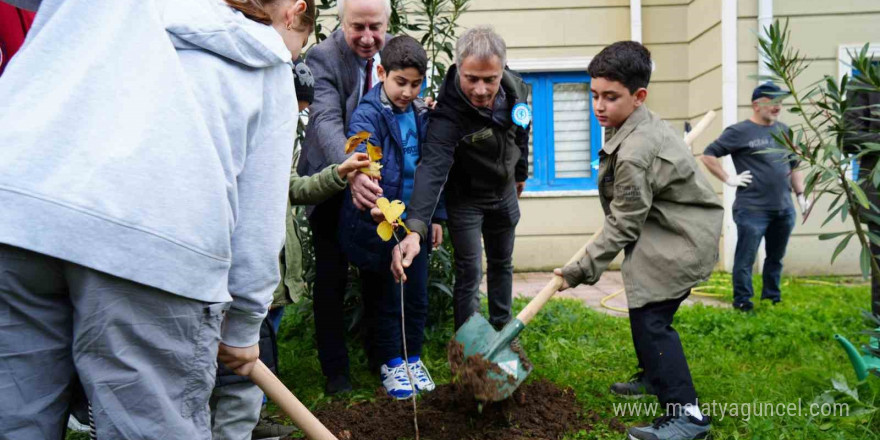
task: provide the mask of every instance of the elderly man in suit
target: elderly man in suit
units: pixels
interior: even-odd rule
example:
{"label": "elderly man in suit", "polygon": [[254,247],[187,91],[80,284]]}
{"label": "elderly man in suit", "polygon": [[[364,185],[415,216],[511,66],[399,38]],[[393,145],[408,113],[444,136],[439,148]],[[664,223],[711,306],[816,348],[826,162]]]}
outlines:
{"label": "elderly man in suit", "polygon": [[[372,86],[378,83],[379,52],[391,35],[386,33],[391,12],[390,0],[339,0],[337,4],[341,26],[325,40],[309,51],[307,61],[315,79],[315,97],[310,109],[310,118],[297,171],[301,175],[311,175],[334,163],[342,163],[346,157],[344,148],[349,120],[360,100]],[[316,278],[314,288],[314,312],[319,359],[327,381],[326,390],[330,395],[351,390],[348,355],[344,337],[343,302],[346,289],[348,262],[341,249],[337,236],[340,209],[344,193],[314,207],[309,214],[309,222],[312,229],[316,266]],[[362,209],[373,208],[381,190],[379,186],[362,173],[355,173],[349,177],[355,204]],[[363,297],[365,312],[363,322],[369,357],[373,314],[378,298]]]}

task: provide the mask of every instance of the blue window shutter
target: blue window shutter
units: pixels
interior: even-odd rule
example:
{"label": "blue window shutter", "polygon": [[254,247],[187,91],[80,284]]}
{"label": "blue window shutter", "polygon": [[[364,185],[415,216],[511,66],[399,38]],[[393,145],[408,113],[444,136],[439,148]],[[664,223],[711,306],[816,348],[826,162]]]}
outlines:
{"label": "blue window shutter", "polygon": [[[527,182],[527,190],[535,191],[593,190],[597,188],[597,172],[590,167],[590,162],[597,157],[602,145],[601,128],[593,112],[588,86],[590,79],[585,72],[561,72],[557,73],[523,73],[523,78],[532,88],[533,124],[532,128],[533,146],[532,150],[533,160],[533,174]],[[584,168],[589,172],[589,177],[556,177],[556,135],[563,136],[555,127],[555,116],[560,116],[554,106],[554,97],[555,86],[562,83],[577,84],[587,84],[585,99],[588,112],[589,157],[585,161]],[[579,156],[575,151],[567,156]]]}

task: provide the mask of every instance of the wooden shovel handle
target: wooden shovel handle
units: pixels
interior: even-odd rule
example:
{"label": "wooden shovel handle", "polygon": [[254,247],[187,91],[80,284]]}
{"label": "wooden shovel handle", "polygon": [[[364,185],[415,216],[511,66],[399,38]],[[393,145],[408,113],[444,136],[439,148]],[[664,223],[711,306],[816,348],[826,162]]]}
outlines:
{"label": "wooden shovel handle", "polygon": [[[555,275],[553,277],[534,299],[517,315],[517,319],[523,323],[523,325],[527,325],[542,308],[551,297],[563,286],[563,277]],[[578,250],[571,258],[566,265],[572,264],[580,260],[585,256],[587,247],[595,240],[602,231],[601,225],[593,234],[585,245]]]}
{"label": "wooden shovel handle", "polygon": [[266,395],[282,409],[305,434],[310,440],[338,440],[286,387],[262,361],[258,360],[250,375],[251,380],[264,391]]}
{"label": "wooden shovel handle", "polygon": [[692,146],[694,140],[701,135],[716,117],[716,112],[713,110],[711,110],[704,115],[698,123],[685,137],[684,141],[688,146]]}

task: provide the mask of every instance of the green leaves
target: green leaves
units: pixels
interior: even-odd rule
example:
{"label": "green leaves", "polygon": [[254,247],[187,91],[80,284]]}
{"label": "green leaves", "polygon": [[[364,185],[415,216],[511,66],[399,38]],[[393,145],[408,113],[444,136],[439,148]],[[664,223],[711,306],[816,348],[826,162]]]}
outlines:
{"label": "green leaves", "polygon": [[831,260],[832,265],[836,259],[840,254],[847,246],[852,238],[856,234],[853,232],[847,232],[845,237],[839,242],[832,255]]}
{"label": "green leaves", "polygon": [[880,213],[867,197],[865,186],[880,187],[880,167],[876,167],[860,179],[855,181],[849,178],[849,163],[861,158],[867,154],[880,154],[880,144],[860,141],[857,130],[866,119],[863,115],[853,122],[851,111],[861,109],[850,102],[853,91],[880,91],[880,68],[868,55],[868,45],[856,54],[852,52],[853,66],[860,71],[852,79],[848,74],[839,80],[833,75],[825,75],[802,88],[797,87],[804,82],[800,77],[811,63],[806,56],[793,47],[788,22],[775,21],[766,31],[766,37],[760,37],[759,45],[766,55],[765,62],[772,74],[763,78],[779,83],[789,90],[793,104],[788,111],[802,121],[791,125],[791,133],[775,137],[777,142],[785,146],[800,163],[806,175],[805,194],[834,195],[822,228],[838,217],[844,224],[852,215],[854,230],[820,234],[819,240],[841,239],[831,253],[831,263],[835,261],[855,237],[862,249],[859,260],[862,273],[869,274],[872,267],[880,272],[880,266],[870,252],[870,243],[880,243],[880,236],[869,231],[864,224],[868,222],[880,224]]}

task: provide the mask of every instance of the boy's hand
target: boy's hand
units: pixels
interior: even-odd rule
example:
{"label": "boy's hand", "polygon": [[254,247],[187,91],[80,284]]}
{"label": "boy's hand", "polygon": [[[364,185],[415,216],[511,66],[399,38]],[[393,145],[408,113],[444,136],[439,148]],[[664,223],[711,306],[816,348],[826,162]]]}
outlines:
{"label": "boy's hand", "polygon": [[362,211],[376,207],[375,201],[382,195],[382,188],[366,174],[357,172],[354,176],[349,178],[351,189],[352,199],[355,206]]}
{"label": "boy's hand", "polygon": [[221,342],[219,347],[218,356],[218,360],[232,370],[238,375],[243,376],[249,376],[259,357],[259,345],[257,344],[247,347],[233,347],[225,345]]}
{"label": "boy's hand", "polygon": [[434,110],[436,108],[437,102],[434,98],[433,98],[429,96],[424,99],[424,101],[426,105],[430,110]]}
{"label": "boy's hand", "polygon": [[381,210],[377,207],[373,207],[370,211],[371,216],[374,222],[378,224],[385,220],[385,217]]}
{"label": "boy's hand", "polygon": [[552,271],[555,273],[553,274],[562,278],[562,284],[560,288],[559,287],[559,291],[563,291],[569,288],[571,288],[570,287],[563,276],[563,273],[561,268],[557,268]]}
{"label": "boy's hand", "polygon": [[345,179],[348,174],[361,168],[368,167],[370,162],[369,157],[366,153],[354,153],[341,164],[337,169],[340,178]]}
{"label": "boy's hand", "polygon": [[432,226],[432,245],[434,249],[438,248],[442,245],[443,241],[443,230],[442,225],[435,223]]}
{"label": "boy's hand", "polygon": [[516,182],[516,186],[517,198],[520,198],[523,191],[524,191],[525,185],[527,183],[523,182]]}
{"label": "boy's hand", "polygon": [[[414,259],[420,252],[420,237],[418,233],[409,233],[401,242],[399,246],[394,246],[392,253],[392,262],[391,269],[395,279],[398,282],[406,282],[405,269],[409,267]],[[401,247],[404,253],[401,256]]]}

